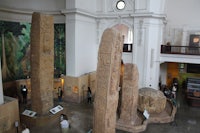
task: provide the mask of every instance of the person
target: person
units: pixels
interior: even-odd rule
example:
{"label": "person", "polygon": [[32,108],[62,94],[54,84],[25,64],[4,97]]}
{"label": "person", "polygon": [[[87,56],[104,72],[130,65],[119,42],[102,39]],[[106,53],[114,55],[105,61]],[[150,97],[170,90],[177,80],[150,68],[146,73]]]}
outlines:
{"label": "person", "polygon": [[61,114],[60,119],[61,133],[68,133],[69,128],[70,126],[67,116],[63,114]]}
{"label": "person", "polygon": [[22,124],[22,133],[30,133],[30,131],[26,126],[25,124]]}
{"label": "person", "polygon": [[89,105],[90,103],[91,105],[92,99],[92,93],[90,87],[88,87],[87,96]]}
{"label": "person", "polygon": [[27,102],[27,95],[28,91],[25,84],[24,87],[22,84],[21,86],[21,91],[23,98],[22,102],[24,103],[22,104],[26,104]]}
{"label": "person", "polygon": [[61,87],[58,87],[58,99],[60,103],[62,100],[62,98],[63,92]]}
{"label": "person", "polygon": [[172,98],[176,99],[176,93],[177,89],[175,85],[173,85],[172,90]]}

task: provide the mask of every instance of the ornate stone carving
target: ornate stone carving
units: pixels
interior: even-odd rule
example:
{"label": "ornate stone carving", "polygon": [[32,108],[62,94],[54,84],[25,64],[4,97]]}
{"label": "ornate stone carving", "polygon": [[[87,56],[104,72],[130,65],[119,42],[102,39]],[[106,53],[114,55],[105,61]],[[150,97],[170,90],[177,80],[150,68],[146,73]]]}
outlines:
{"label": "ornate stone carving", "polygon": [[139,75],[137,67],[135,64],[125,64],[124,67],[123,83],[122,86],[122,99],[121,112],[119,121],[123,123],[125,124],[123,125],[132,124],[132,125],[134,124],[137,117],[137,112],[138,94],[138,85]]}
{"label": "ornate stone carving", "polygon": [[121,59],[123,44],[123,39],[121,34],[115,30],[113,29],[106,29],[103,34],[101,41],[101,43],[99,49],[98,61],[97,72],[97,87],[95,95],[94,110],[94,123],[93,132],[96,133],[115,133],[116,117],[116,113],[118,102],[118,90],[120,74]]}

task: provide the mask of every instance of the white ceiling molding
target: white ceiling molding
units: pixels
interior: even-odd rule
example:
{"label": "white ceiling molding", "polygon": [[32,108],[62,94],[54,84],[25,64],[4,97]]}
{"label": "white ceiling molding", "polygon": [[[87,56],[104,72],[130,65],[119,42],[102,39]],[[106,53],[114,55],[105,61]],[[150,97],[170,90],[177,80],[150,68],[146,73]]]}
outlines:
{"label": "white ceiling molding", "polygon": [[35,10],[22,10],[20,9],[21,10],[17,9],[4,8],[0,7],[0,11],[3,12],[11,13],[16,14],[23,14],[30,15],[34,12],[39,12],[51,15],[62,15],[61,12],[62,11],[49,11]]}

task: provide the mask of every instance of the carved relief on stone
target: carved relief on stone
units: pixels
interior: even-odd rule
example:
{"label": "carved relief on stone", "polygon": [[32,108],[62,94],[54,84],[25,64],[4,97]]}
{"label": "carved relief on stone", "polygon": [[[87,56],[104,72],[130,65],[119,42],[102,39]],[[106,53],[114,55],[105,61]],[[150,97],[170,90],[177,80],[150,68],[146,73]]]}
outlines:
{"label": "carved relief on stone", "polygon": [[98,59],[97,72],[96,77],[97,87],[95,95],[94,110],[94,125],[93,132],[96,133],[114,133],[115,131],[116,117],[116,113],[118,102],[118,90],[120,73],[121,59],[122,50],[123,44],[123,39],[121,34],[115,30],[113,29],[106,29],[103,34],[102,36],[101,43],[99,49]]}
{"label": "carved relief on stone", "polygon": [[130,123],[134,124],[135,121],[137,117],[137,111],[138,93],[138,85],[139,75],[137,67],[135,64],[125,64],[124,67],[123,83],[122,86],[122,103],[121,108],[120,121],[124,122],[125,123]]}
{"label": "carved relief on stone", "polygon": [[52,51],[52,49],[49,44],[52,43],[54,43],[54,36],[51,35],[54,35],[54,25],[52,25],[53,19],[53,17],[49,17],[48,15],[43,15],[45,16],[41,17],[41,22],[42,20],[41,27],[41,34],[44,35],[40,37],[42,37],[41,40],[43,44],[43,52],[46,54],[50,54]]}
{"label": "carved relief on stone", "polygon": [[98,57],[99,62],[103,64],[104,65],[110,65],[111,63],[111,57],[108,56],[110,55],[104,54],[99,54],[99,59]]}

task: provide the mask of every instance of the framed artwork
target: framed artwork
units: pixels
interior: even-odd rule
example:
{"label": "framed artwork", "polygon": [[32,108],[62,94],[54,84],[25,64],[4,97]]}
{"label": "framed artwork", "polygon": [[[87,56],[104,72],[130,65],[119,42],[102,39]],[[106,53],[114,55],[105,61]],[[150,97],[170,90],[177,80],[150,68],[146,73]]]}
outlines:
{"label": "framed artwork", "polygon": [[190,36],[189,46],[194,47],[199,47],[200,37],[200,35],[192,34]]}
{"label": "framed artwork", "polygon": [[199,46],[200,39],[200,35],[195,34],[191,34],[190,36],[189,47],[189,53],[191,54],[195,54],[195,55],[200,53]]}

